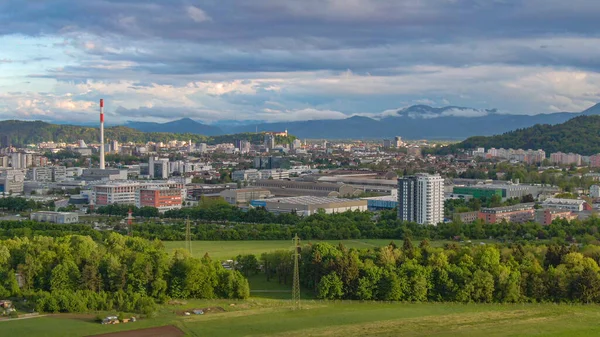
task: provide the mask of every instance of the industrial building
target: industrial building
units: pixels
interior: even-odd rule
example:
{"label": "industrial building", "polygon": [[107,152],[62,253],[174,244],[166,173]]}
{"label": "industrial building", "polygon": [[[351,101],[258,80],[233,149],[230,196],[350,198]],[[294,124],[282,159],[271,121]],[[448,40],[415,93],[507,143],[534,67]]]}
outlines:
{"label": "industrial building", "polygon": [[34,221],[55,223],[58,224],[69,224],[76,223],[79,221],[77,213],[71,212],[61,212],[43,211],[31,213],[30,219]]}
{"label": "industrial building", "polygon": [[514,198],[521,198],[526,195],[532,194],[530,195],[536,196],[539,191],[539,187],[528,185],[520,185],[516,184],[512,185],[506,184],[487,184],[483,185],[457,186],[453,187],[453,194],[458,195],[471,196],[475,198],[490,198],[494,196],[499,196],[504,200]]}
{"label": "industrial building", "polygon": [[308,216],[316,213],[321,210],[328,214],[350,211],[366,211],[368,207],[367,200],[357,199],[346,199],[327,197],[303,196],[293,197],[253,200],[249,204],[254,207],[263,207],[268,211],[274,213],[294,213],[301,216]]}
{"label": "industrial building", "polygon": [[373,211],[392,209],[396,208],[398,205],[398,198],[395,194],[393,195],[376,197],[360,198],[367,201],[368,210]]}
{"label": "industrial building", "polygon": [[519,204],[511,206],[488,208],[482,208],[479,213],[478,217],[488,223],[499,223],[503,221],[518,223],[522,223],[534,220],[535,216],[534,203],[527,203],[525,204]]}
{"label": "industrial building", "polygon": [[249,204],[252,200],[266,198],[272,195],[269,190],[260,188],[246,188],[244,189],[237,189],[225,190],[219,193],[221,197],[225,199],[226,202],[233,205],[244,204]]}
{"label": "industrial building", "polygon": [[126,180],[128,171],[127,169],[108,169],[90,168],[84,170],[80,178],[85,181],[90,181],[107,180],[111,181],[116,180]]}
{"label": "industrial building", "polygon": [[358,196],[364,191],[350,185],[333,183],[300,181],[263,179],[253,182],[252,186],[268,189],[273,195],[285,197],[309,195],[327,197],[325,196],[335,197]]}
{"label": "industrial building", "polygon": [[346,176],[342,175],[334,176],[325,176],[317,178],[319,182],[340,183],[350,185],[365,192],[381,193],[383,195],[392,195],[397,188],[398,188],[397,175],[393,174],[394,179],[382,179],[364,178],[353,176]]}

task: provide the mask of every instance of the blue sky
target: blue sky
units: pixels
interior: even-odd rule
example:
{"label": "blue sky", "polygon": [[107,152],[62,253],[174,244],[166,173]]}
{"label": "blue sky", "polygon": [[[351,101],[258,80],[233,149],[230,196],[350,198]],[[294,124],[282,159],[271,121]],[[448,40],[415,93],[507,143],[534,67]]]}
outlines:
{"label": "blue sky", "polygon": [[114,124],[129,120],[162,121],[188,117],[208,122],[227,119],[280,121],[346,117],[354,114],[375,116],[414,104],[466,106],[481,109],[496,109],[506,113],[533,114],[560,111],[581,111],[600,101],[600,2],[591,0],[304,0],[203,0],[96,0],[74,1],[2,0],[0,8],[0,118],[37,119],[62,122],[92,122],[97,120],[98,98],[105,98],[107,119]]}

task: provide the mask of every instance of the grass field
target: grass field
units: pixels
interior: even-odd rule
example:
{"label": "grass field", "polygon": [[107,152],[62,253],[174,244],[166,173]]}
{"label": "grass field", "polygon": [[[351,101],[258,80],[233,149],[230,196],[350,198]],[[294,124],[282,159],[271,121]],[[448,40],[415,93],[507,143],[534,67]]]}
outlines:
{"label": "grass field", "polygon": [[[263,253],[277,250],[286,249],[291,250],[293,244],[291,240],[287,241],[283,240],[273,240],[269,241],[192,241],[192,252],[195,257],[202,257],[207,251],[212,258],[221,260],[225,259],[229,259],[241,254],[253,254],[259,256]],[[395,241],[397,245],[402,245],[402,240],[384,239],[362,239],[358,240],[326,240],[326,242],[336,245],[341,242],[349,248],[374,248],[389,244],[391,241]],[[184,241],[162,241],[166,249],[171,254],[174,249],[185,247]],[[430,244],[434,246],[441,246],[450,241],[434,241]],[[313,240],[302,243],[316,242],[320,241]]]}
{"label": "grass field", "polygon": [[[193,301],[183,305],[164,307],[157,318],[127,324],[108,326],[91,322],[90,317],[61,315],[6,322],[0,322],[0,332],[6,332],[13,336],[81,336],[171,324],[175,325],[191,336],[455,336],[484,336],[488,337],[503,336],[600,336],[600,309],[597,305],[583,306],[557,305],[550,304],[536,305],[420,304],[356,302],[331,302],[303,301],[303,310],[293,311],[288,308],[289,302],[259,299],[252,299],[244,302],[214,301]],[[194,308],[220,305],[227,312],[195,316],[178,316],[173,312]]]}

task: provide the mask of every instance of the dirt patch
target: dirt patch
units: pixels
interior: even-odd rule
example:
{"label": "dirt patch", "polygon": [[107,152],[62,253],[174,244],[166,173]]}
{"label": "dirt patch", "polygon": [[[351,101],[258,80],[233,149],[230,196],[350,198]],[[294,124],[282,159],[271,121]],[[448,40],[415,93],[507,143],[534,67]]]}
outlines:
{"label": "dirt patch", "polygon": [[119,332],[102,334],[90,336],[91,337],[155,337],[180,337],[185,335],[183,331],[176,327],[171,325],[165,326],[153,328],[149,328],[134,330]]}
{"label": "dirt patch", "polygon": [[209,307],[205,308],[194,308],[186,310],[177,311],[176,314],[179,315],[185,315],[186,312],[188,312],[192,315],[194,315],[193,311],[198,310],[202,310],[205,315],[208,314],[221,313],[226,311],[224,308],[220,307]]}

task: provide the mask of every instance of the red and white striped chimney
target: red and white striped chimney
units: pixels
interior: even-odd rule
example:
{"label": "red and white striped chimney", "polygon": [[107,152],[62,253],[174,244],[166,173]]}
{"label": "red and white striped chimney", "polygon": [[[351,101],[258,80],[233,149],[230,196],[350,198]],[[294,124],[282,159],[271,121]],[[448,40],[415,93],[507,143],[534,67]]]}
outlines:
{"label": "red and white striped chimney", "polygon": [[104,140],[104,100],[100,98],[100,144],[101,142],[100,149],[100,169],[105,169],[105,161]]}

